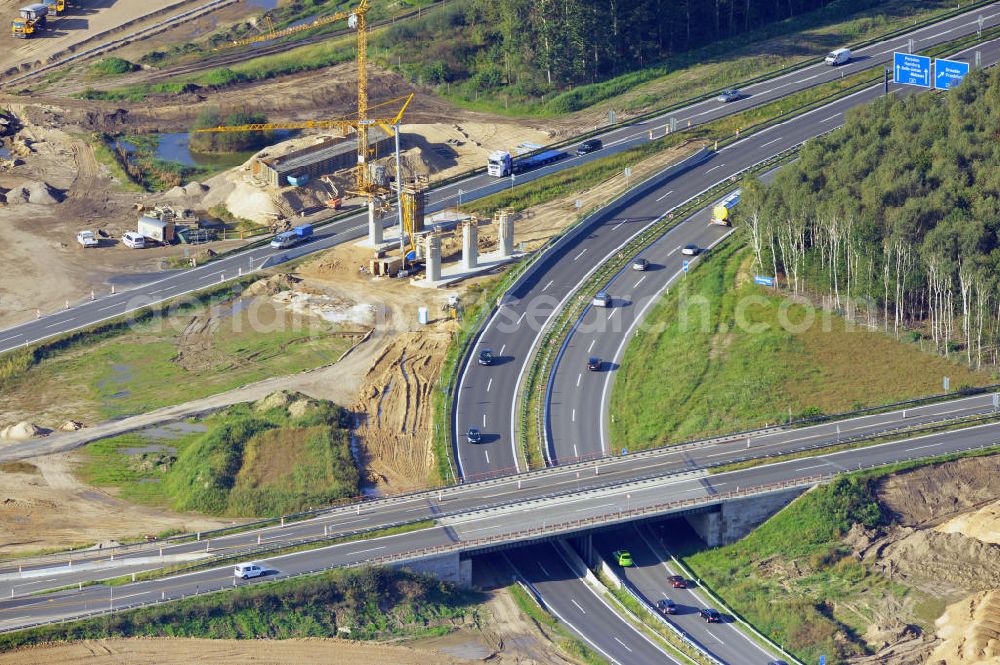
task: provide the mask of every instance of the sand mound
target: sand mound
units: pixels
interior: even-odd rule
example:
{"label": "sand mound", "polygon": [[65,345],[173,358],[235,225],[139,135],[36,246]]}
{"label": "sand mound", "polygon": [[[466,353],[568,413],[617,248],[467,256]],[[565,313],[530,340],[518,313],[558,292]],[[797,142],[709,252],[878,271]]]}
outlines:
{"label": "sand mound", "polygon": [[968,513],[955,518],[939,526],[938,530],[945,533],[957,533],[989,543],[1000,544],[1000,502],[995,502],[972,513]]}
{"label": "sand mound", "polygon": [[304,414],[308,409],[315,405],[315,402],[303,394],[294,391],[284,390],[279,390],[253,403],[253,408],[257,411],[268,411],[274,409],[284,409],[288,411],[290,415],[297,416]]}
{"label": "sand mound", "polygon": [[68,432],[77,431],[83,428],[85,426],[80,421],[69,420],[59,427],[59,431]]}
{"label": "sand mound", "polygon": [[876,563],[889,578],[924,589],[938,596],[945,595],[953,598],[970,593],[1000,589],[1000,545],[985,542],[957,533],[943,533],[933,530],[915,530],[901,526],[893,536],[902,536],[882,549],[880,558]]}
{"label": "sand mound", "polygon": [[186,193],[184,188],[178,185],[168,190],[162,195],[166,198],[180,198],[185,197]]}
{"label": "sand mound", "polygon": [[0,430],[0,439],[13,441],[24,440],[39,436],[46,435],[48,431],[30,422],[22,422],[8,426]]}
{"label": "sand mound", "polygon": [[934,651],[928,663],[953,665],[976,664],[1000,665],[1000,591],[991,591],[967,598],[949,606],[945,613],[937,621],[937,634],[944,641]]}
{"label": "sand mound", "polygon": [[29,203],[39,205],[51,205],[59,203],[64,197],[62,193],[57,190],[44,181],[30,182],[22,186],[16,187],[8,191],[5,196],[7,204],[18,204]]}
{"label": "sand mound", "polygon": [[192,182],[185,186],[184,186],[182,191],[188,196],[201,196],[208,192],[209,188],[208,186],[198,182]]}
{"label": "sand mound", "polygon": [[280,292],[291,289],[297,281],[289,275],[285,274],[278,274],[265,279],[258,280],[250,285],[243,293],[244,296],[259,296],[263,295],[272,296]]}

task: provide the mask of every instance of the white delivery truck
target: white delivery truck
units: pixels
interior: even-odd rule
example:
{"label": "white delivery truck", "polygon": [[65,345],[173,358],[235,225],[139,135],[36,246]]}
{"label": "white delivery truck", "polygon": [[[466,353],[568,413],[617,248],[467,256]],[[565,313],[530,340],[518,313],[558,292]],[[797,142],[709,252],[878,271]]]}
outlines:
{"label": "white delivery truck", "polygon": [[829,53],[824,60],[825,64],[835,66],[845,64],[851,60],[851,51],[847,48],[839,48]]}

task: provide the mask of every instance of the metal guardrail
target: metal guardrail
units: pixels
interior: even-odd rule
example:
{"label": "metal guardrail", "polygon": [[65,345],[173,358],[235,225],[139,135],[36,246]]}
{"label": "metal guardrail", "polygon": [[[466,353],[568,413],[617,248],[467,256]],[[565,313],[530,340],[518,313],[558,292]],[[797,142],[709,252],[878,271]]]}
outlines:
{"label": "metal guardrail", "polygon": [[[498,544],[546,539],[577,531],[650,516],[656,511],[672,510],[679,511],[696,506],[694,502],[705,504],[772,492],[799,486],[815,485],[829,480],[844,472],[811,476],[789,481],[739,489],[704,498],[664,503],[581,520],[575,520],[541,528],[525,529],[506,535],[492,536],[454,543],[399,552],[394,554],[355,560],[288,575],[280,579],[289,579],[321,573],[331,569],[369,565],[385,565],[430,558],[444,554],[481,549],[487,549]],[[0,633],[17,631],[38,626],[55,624],[179,600],[196,596],[231,590],[233,585],[224,585],[199,591],[174,598],[131,603],[121,607],[87,611],[77,616],[29,623],[17,627],[0,629]],[[861,464],[850,472],[897,465],[923,459],[927,456],[914,455],[888,462],[866,465]],[[977,446],[971,446],[934,457],[947,457],[994,448],[1000,445],[1000,439]],[[740,616],[728,610],[736,617]]]}

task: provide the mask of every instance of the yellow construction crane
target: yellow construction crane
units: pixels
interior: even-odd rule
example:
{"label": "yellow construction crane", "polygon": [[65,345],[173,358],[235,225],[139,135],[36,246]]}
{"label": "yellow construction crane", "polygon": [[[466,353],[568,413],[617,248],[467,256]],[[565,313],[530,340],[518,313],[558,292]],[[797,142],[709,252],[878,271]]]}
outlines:
{"label": "yellow construction crane", "polygon": [[[268,17],[268,23],[272,31],[268,34],[230,42],[218,48],[235,47],[270,40],[346,19],[350,28],[355,29],[357,33],[357,43],[358,99],[356,119],[352,125],[357,134],[358,162],[356,172],[356,192],[373,198],[378,188],[372,182],[368,167],[368,159],[371,153],[368,143],[369,130],[372,125],[384,123],[368,119],[367,43],[368,39],[366,14],[372,9],[369,0],[362,0],[355,9],[318,18],[309,24],[273,31],[273,25]],[[248,131],[236,127],[233,131]],[[220,127],[208,131],[221,131]]]}
{"label": "yellow construction crane", "polygon": [[[361,120],[362,116],[352,116],[329,120],[315,120],[250,124],[197,129],[196,132],[229,132],[266,131],[288,129],[329,129],[354,130],[357,134],[359,159],[356,169],[357,194],[371,197],[383,193],[380,187],[371,181],[367,161],[371,153],[367,142],[368,130],[373,124],[382,127],[389,136],[393,136],[406,110],[413,98],[415,93],[377,104],[370,111],[403,102],[395,116]],[[363,136],[360,128],[364,128]]]}

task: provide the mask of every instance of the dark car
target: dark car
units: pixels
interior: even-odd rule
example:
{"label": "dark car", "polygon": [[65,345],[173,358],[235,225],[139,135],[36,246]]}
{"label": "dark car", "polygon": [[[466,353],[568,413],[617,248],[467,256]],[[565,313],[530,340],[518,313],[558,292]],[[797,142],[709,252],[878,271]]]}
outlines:
{"label": "dark car", "polygon": [[489,366],[493,364],[494,360],[491,349],[485,348],[480,351],[478,359],[478,364],[485,366]]}
{"label": "dark car", "polygon": [[649,263],[647,259],[643,258],[638,258],[633,261],[631,268],[635,271],[645,271],[649,268]]}
{"label": "dark car", "polygon": [[473,444],[479,443],[481,440],[481,433],[479,429],[473,427],[468,429],[467,435],[467,439],[468,443]]}
{"label": "dark car", "polygon": [[593,371],[599,371],[602,366],[602,362],[600,358],[594,357],[590,357],[587,364],[588,370]]}
{"label": "dark car", "polygon": [[673,588],[685,589],[687,586],[686,580],[680,575],[673,575],[667,578],[671,584]]}
{"label": "dark car", "polygon": [[722,623],[722,617],[720,613],[716,610],[711,608],[700,609],[699,615],[708,623]]}
{"label": "dark car", "polygon": [[580,144],[576,152],[577,156],[585,155],[603,148],[603,142],[599,139],[588,139]]}
{"label": "dark car", "polygon": [[767,665],[788,665],[786,661],[780,660],[772,660],[767,663]]}
{"label": "dark car", "polygon": [[656,601],[656,608],[661,614],[668,615],[673,615],[677,613],[676,603],[668,598],[667,598]]}

